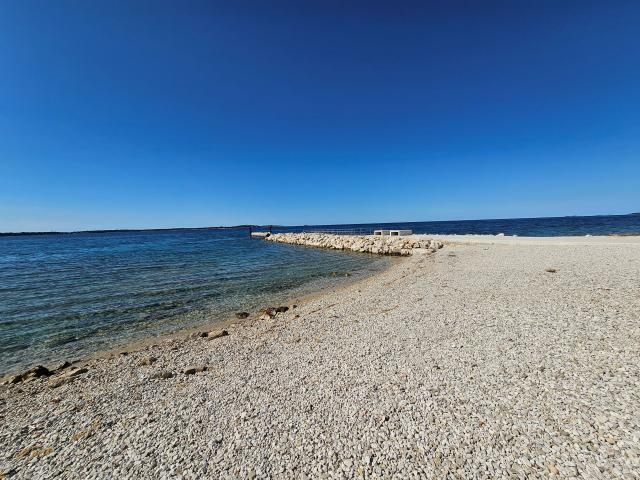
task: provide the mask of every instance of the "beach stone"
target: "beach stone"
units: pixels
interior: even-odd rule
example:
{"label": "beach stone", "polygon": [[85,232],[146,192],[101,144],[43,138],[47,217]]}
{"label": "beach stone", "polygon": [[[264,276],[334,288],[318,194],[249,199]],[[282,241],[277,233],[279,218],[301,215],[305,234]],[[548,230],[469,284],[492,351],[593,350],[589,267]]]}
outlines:
{"label": "beach stone", "polygon": [[278,306],[280,307],[276,307],[275,310],[276,313],[283,313],[289,310],[289,307],[287,306]]}
{"label": "beach stone", "polygon": [[65,378],[52,379],[49,383],[49,387],[53,389],[57,388],[69,382],[72,379],[69,377],[63,377]]}
{"label": "beach stone", "polygon": [[141,366],[147,366],[151,365],[157,361],[157,358],[152,356],[149,356],[144,358],[139,362],[140,367]]}
{"label": "beach stone", "polygon": [[200,331],[196,332],[194,332],[190,334],[187,338],[196,339],[201,338],[205,338],[208,336],[208,332]]}
{"label": "beach stone", "polygon": [[266,320],[274,318],[277,314],[277,312],[275,308],[271,307],[267,307],[260,310],[260,320]]}
{"label": "beach stone", "polygon": [[23,380],[33,378],[37,378],[43,376],[48,376],[52,375],[52,372],[42,365],[39,365],[30,369],[23,373]]}
{"label": "beach stone", "polygon": [[153,378],[160,379],[169,379],[173,377],[175,375],[170,371],[165,371],[160,371],[153,375]]}
{"label": "beach stone", "polygon": [[199,366],[197,367],[192,367],[185,369],[183,373],[187,375],[194,375],[192,374],[203,372],[207,370],[209,368],[206,366]]}
{"label": "beach stone", "polygon": [[236,318],[241,319],[245,319],[249,317],[251,315],[247,312],[241,311],[243,312],[236,312],[235,314]]}
{"label": "beach stone", "polygon": [[208,340],[212,340],[220,338],[229,335],[228,331],[223,329],[224,330],[222,330],[218,332],[210,332],[208,338]]}
{"label": "beach stone", "polygon": [[9,379],[9,383],[14,384],[33,379],[45,376],[49,376],[53,373],[45,367],[41,365],[38,365],[20,374],[15,375]]}
{"label": "beach stone", "polygon": [[79,367],[66,371],[56,378],[52,379],[49,384],[49,388],[57,388],[73,380],[77,376],[88,372],[88,368],[84,367]]}
{"label": "beach stone", "polygon": [[69,371],[64,374],[64,376],[70,377],[74,377],[78,375],[83,374],[88,372],[88,368],[84,367],[79,367],[81,368],[76,368]]}
{"label": "beach stone", "polygon": [[65,384],[70,382],[74,379],[71,377],[62,377],[60,378],[55,378],[50,380],[49,383],[49,388],[56,388],[60,387]]}
{"label": "beach stone", "polygon": [[53,453],[53,449],[50,447],[46,447],[39,445],[33,445],[26,447],[19,451],[16,456],[18,458],[36,458],[45,456]]}

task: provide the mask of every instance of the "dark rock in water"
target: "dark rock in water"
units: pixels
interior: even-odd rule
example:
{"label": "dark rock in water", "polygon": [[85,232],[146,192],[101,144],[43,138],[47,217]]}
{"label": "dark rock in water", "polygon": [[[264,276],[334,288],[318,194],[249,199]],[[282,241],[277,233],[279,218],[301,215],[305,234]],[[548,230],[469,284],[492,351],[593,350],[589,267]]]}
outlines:
{"label": "dark rock in water", "polygon": [[153,375],[153,378],[162,379],[169,379],[173,377],[174,376],[172,372],[168,371],[161,371]]}
{"label": "dark rock in water", "polygon": [[230,335],[229,334],[227,330],[222,330],[218,332],[210,332],[209,335],[208,340],[212,340],[226,336]]}
{"label": "dark rock in water", "polygon": [[209,368],[206,366],[201,366],[197,367],[193,367],[185,369],[184,372],[187,375],[193,375],[193,374],[206,371]]}
{"label": "dark rock in water", "polygon": [[142,359],[139,363],[140,366],[146,366],[151,365],[157,361],[157,358],[152,356],[150,356]]}
{"label": "dark rock in water", "polygon": [[281,313],[285,312],[289,310],[289,307],[287,306],[278,306],[280,307],[276,307],[275,310],[276,313]]}
{"label": "dark rock in water", "polygon": [[244,312],[236,312],[235,314],[236,318],[241,319],[245,319],[249,317],[249,314],[250,313],[242,311]]}

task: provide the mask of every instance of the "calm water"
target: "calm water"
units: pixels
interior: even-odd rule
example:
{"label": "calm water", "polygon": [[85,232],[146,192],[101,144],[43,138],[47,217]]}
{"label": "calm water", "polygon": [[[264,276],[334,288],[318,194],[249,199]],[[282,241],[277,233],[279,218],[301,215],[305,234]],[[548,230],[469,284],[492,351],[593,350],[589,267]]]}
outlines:
{"label": "calm water", "polygon": [[[139,338],[229,317],[237,310],[254,311],[259,308],[342,281],[346,278],[330,276],[332,272],[351,273],[357,278],[384,268],[392,259],[370,255],[312,249],[249,239],[246,230],[214,230],[203,231],[142,232],[0,237],[0,374],[34,364],[76,358]],[[387,224],[341,225],[335,228],[408,228],[417,233],[464,234],[468,233],[545,236],[625,233],[640,232],[640,216],[579,217]],[[296,231],[303,227],[291,227],[283,230]]]}
{"label": "calm water", "polygon": [[[640,234],[640,215],[617,215],[613,216],[565,217],[477,220],[390,223],[380,224],[328,225],[318,228],[357,228],[376,229],[380,228],[405,229],[411,229],[414,233],[435,234],[492,234],[503,233],[507,235],[530,236],[554,236],[599,235],[634,233]],[[292,227],[291,230],[299,230],[303,227]]]}

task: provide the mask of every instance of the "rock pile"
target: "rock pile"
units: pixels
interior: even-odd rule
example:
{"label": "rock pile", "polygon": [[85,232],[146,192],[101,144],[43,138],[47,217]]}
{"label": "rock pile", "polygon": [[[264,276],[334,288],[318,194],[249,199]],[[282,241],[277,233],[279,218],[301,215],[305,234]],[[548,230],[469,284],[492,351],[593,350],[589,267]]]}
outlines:
{"label": "rock pile", "polygon": [[434,252],[443,246],[442,242],[421,236],[375,236],[371,235],[365,236],[340,235],[320,233],[280,233],[268,235],[265,240],[289,244],[302,245],[323,248],[388,255],[396,255],[405,256],[410,255],[417,249],[429,253]]}

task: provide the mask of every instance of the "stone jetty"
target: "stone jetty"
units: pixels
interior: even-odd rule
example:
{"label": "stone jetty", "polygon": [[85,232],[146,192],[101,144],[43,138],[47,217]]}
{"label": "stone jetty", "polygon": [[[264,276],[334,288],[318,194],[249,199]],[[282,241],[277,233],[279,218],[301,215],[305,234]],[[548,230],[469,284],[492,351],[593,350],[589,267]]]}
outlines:
{"label": "stone jetty", "polygon": [[443,247],[443,242],[421,235],[399,236],[378,236],[370,235],[360,236],[319,233],[277,233],[267,235],[263,238],[268,241],[321,248],[387,255],[406,256],[416,253],[432,253]]}

